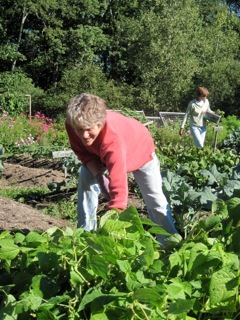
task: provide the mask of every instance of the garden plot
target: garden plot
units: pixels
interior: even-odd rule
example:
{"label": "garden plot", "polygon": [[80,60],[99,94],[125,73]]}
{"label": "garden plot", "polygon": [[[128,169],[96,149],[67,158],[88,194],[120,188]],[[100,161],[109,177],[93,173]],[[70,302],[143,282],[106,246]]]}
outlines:
{"label": "garden plot", "polygon": [[[0,180],[0,188],[4,187],[14,188],[26,188],[47,187],[47,183],[50,181],[60,182],[64,180],[64,174],[57,165],[48,161],[45,162],[28,158],[23,158],[19,159],[15,159],[13,163],[5,162],[2,177]],[[45,202],[41,199],[30,205],[23,204],[6,198],[0,197],[0,230],[7,230],[19,229],[24,230],[40,230],[44,231],[53,226],[65,227],[70,225],[69,221],[62,219],[58,219],[44,214],[40,211],[36,209],[40,203],[43,207]]]}
{"label": "garden plot", "polygon": [[[47,194],[23,203],[6,198],[0,197],[0,230],[11,230],[15,229],[28,230],[39,230],[44,231],[53,226],[66,227],[66,226],[75,227],[66,219],[58,219],[44,214],[39,210],[47,207],[57,201],[65,199],[70,201],[70,197],[76,192],[76,188],[72,188],[67,190],[65,189],[55,192],[49,191]],[[21,189],[42,187],[47,188],[49,182],[55,182],[57,183],[66,182],[66,180],[62,166],[59,162],[52,160],[42,160],[33,159],[30,157],[20,157],[18,158],[10,159],[4,162],[4,170],[0,182],[0,188]],[[138,209],[140,214],[144,212],[142,201],[130,190],[129,195],[129,205],[132,205]]]}

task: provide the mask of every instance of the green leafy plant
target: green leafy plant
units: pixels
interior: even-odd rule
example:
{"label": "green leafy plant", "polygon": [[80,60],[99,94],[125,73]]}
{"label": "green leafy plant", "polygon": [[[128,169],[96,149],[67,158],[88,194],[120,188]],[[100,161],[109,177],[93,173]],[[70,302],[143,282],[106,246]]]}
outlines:
{"label": "green leafy plant", "polygon": [[76,184],[78,179],[79,174],[79,170],[81,166],[81,162],[78,159],[76,155],[72,152],[70,156],[68,157],[63,158],[62,165],[63,163],[63,168],[67,173],[68,179],[69,177],[68,182],[70,184]]}
{"label": "green leafy plant", "polygon": [[32,82],[33,81],[29,78],[22,72],[18,70],[16,73],[10,72],[1,72],[1,84],[0,105],[2,110],[12,117],[18,117],[20,113],[30,114],[29,96],[34,96],[35,99],[43,94],[43,92],[40,88],[36,88]]}
{"label": "green leafy plant", "polygon": [[194,186],[194,181],[196,181],[195,185],[197,186],[198,181],[195,176],[198,171],[208,168],[215,164],[217,168],[220,172],[226,172],[230,174],[233,167],[239,163],[239,157],[236,151],[231,149],[218,149],[213,152],[213,148],[206,147],[203,149],[199,149],[177,145],[172,148],[166,146],[156,151],[161,161],[162,166],[162,170],[167,169],[178,172],[181,175],[185,175]]}
{"label": "green leafy plant", "polygon": [[40,187],[35,187],[37,188],[23,188],[19,189],[19,188],[12,189],[6,188],[2,188],[0,191],[0,195],[3,197],[9,198],[20,202],[23,203],[25,203],[29,201],[30,200],[38,199],[39,198],[43,195],[49,192],[49,189]]}
{"label": "green leafy plant", "polygon": [[238,155],[240,152],[240,128],[237,130],[235,130],[226,137],[223,141],[220,146],[220,148],[225,149],[231,149],[235,151]]}
{"label": "green leafy plant", "polygon": [[72,198],[68,201],[65,200],[59,201],[50,205],[46,208],[42,210],[42,212],[48,215],[53,216],[57,218],[64,219],[70,219],[70,220],[75,222],[76,220],[76,204],[74,201],[74,197],[70,197]]}
{"label": "green leafy plant", "polygon": [[196,182],[192,185],[188,178],[184,175],[182,176],[174,172],[168,170],[162,173],[163,179],[163,190],[168,199],[173,211],[176,224],[185,237],[190,233],[199,217],[199,215],[195,212],[202,212],[202,215],[206,215],[211,211],[212,203],[218,199],[228,200],[232,197],[238,197],[240,194],[240,184],[239,180],[240,174],[239,175],[240,165],[237,166],[232,169],[232,174],[230,175],[226,173],[220,173],[214,164],[210,169],[199,170],[195,176],[199,184],[196,188]]}
{"label": "green leafy plant", "polygon": [[[120,213],[114,210],[109,211],[99,219],[99,228],[95,233],[87,232],[82,229],[73,230],[69,228],[65,230],[53,228],[42,234],[33,231],[24,236],[20,231],[15,233],[3,232],[0,236],[0,271],[0,300],[1,306],[0,317],[7,313],[10,317],[21,319],[25,318],[70,319],[152,319],[190,319],[228,318],[235,319],[239,316],[239,257],[231,250],[236,249],[234,236],[239,230],[235,213],[238,209],[240,199],[234,199],[230,202],[215,204],[215,211],[222,219],[209,219],[199,221],[187,239],[177,249],[163,250],[150,232],[164,234],[165,231],[148,220],[139,218],[138,212],[132,207]],[[149,226],[148,231],[144,228],[145,223]]]}

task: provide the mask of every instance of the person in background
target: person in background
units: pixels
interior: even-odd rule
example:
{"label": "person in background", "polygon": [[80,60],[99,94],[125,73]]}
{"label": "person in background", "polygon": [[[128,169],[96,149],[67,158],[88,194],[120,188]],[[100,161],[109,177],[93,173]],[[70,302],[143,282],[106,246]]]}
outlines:
{"label": "person in background", "polygon": [[[108,210],[115,208],[121,210],[126,209],[128,201],[128,178],[127,173],[131,171],[139,187],[147,208],[150,219],[159,225],[171,234],[178,233],[174,225],[171,210],[162,189],[162,180],[160,170],[160,164],[155,152],[155,148],[153,140],[147,128],[137,120],[123,115],[113,111],[107,110],[105,102],[102,98],[91,94],[84,93],[73,98],[68,105],[65,124],[71,147],[74,152],[82,163],[79,174],[78,187],[78,202],[77,206],[78,220],[78,227],[81,227],[88,231],[97,229],[97,219],[98,197],[100,193],[109,201],[108,206]],[[157,238],[162,245],[166,245],[166,236],[158,235]],[[106,169],[108,173],[106,176]]]}
{"label": "person in background", "polygon": [[190,129],[190,131],[193,137],[194,141],[194,145],[198,148],[203,148],[206,135],[206,120],[204,119],[204,115],[206,111],[210,111],[211,113],[210,105],[208,99],[209,91],[204,87],[198,87],[197,95],[196,99],[193,100],[189,102],[184,118],[183,118],[179,132],[180,137],[183,133],[185,125],[189,117]]}

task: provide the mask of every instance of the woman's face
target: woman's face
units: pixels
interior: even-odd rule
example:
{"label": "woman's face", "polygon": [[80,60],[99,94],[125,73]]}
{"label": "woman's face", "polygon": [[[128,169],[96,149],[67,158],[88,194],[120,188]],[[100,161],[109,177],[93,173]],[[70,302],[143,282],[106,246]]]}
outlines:
{"label": "woman's face", "polygon": [[91,146],[99,134],[102,129],[102,126],[100,125],[95,125],[94,127],[85,129],[79,128],[74,128],[75,131],[77,135],[85,146]]}
{"label": "woman's face", "polygon": [[207,97],[208,96],[203,94],[198,96],[198,100],[201,101],[205,102]]}

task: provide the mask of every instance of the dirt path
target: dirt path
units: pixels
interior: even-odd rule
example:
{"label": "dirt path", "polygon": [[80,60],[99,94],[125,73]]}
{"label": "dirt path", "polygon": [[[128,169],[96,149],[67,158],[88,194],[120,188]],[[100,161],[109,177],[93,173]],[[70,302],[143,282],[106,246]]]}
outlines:
{"label": "dirt path", "polygon": [[68,221],[60,219],[56,219],[53,217],[46,215],[42,213],[38,210],[34,209],[31,207],[12,200],[0,197],[0,230],[17,230],[15,229],[21,230],[25,232],[36,230],[44,231],[54,226],[66,228],[64,227],[72,225]]}

